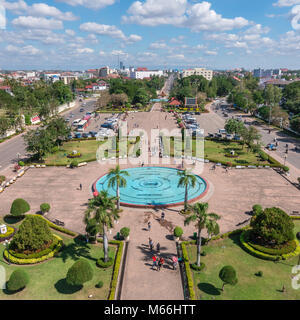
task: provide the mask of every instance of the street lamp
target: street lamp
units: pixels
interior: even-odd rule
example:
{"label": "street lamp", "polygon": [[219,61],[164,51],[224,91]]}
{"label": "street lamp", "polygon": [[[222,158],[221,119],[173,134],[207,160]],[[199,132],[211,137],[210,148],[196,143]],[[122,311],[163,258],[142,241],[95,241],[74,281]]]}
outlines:
{"label": "street lamp", "polygon": [[9,243],[7,239],[5,240],[5,244],[8,254],[8,263],[10,266],[11,263],[10,262],[9,247]]}

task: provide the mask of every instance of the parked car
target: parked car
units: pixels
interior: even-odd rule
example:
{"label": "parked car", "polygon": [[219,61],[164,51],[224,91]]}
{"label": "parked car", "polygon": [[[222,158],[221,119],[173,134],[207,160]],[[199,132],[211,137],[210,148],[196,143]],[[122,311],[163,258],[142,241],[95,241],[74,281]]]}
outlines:
{"label": "parked car", "polygon": [[231,140],[232,139],[232,135],[230,134],[226,134],[226,139]]}
{"label": "parked car", "polygon": [[92,136],[88,133],[83,133],[82,136],[84,138],[89,138]]}
{"label": "parked car", "polygon": [[215,137],[214,136],[214,134],[210,133],[208,133],[208,137],[211,138]]}
{"label": "parked car", "polygon": [[75,138],[80,139],[78,138],[82,138],[82,134],[79,132],[75,132]]}
{"label": "parked car", "polygon": [[97,134],[97,132],[95,131],[90,131],[89,134],[93,137],[95,137]]}
{"label": "parked car", "polygon": [[65,122],[70,122],[70,120],[71,119],[67,118],[66,117]]}
{"label": "parked car", "polygon": [[230,116],[226,113],[224,113],[224,117],[228,117]]}
{"label": "parked car", "polygon": [[238,135],[234,135],[234,138],[232,139],[237,140],[241,140],[241,137]]}
{"label": "parked car", "polygon": [[84,112],[84,108],[80,108],[80,112]]}

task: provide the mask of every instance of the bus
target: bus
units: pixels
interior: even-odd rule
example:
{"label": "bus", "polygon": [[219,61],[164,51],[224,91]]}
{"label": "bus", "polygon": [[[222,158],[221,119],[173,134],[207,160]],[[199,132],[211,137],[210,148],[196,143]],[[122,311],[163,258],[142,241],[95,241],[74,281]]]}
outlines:
{"label": "bus", "polygon": [[81,132],[84,131],[84,130],[89,124],[87,120],[82,120],[78,123],[77,127],[77,131]]}

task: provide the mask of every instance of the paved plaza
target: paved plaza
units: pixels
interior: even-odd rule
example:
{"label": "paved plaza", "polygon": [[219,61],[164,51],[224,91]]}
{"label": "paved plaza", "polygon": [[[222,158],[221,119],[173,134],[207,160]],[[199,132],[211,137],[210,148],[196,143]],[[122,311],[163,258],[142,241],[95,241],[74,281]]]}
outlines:
{"label": "paved plaza", "polygon": [[[169,208],[165,210],[165,222],[160,221],[161,210],[124,208],[120,214],[121,218],[109,235],[110,240],[125,226],[131,230],[121,299],[137,300],[166,299],[184,300],[180,270],[173,271],[168,261],[163,269],[159,272],[151,269],[152,255],[149,251],[148,242],[150,236],[156,245],[160,241],[162,255],[166,258],[177,253],[176,244],[172,237],[172,232],[175,226],[181,226],[184,231],[183,238],[188,240],[196,230],[193,224],[184,227],[184,217],[179,212],[183,207]],[[284,178],[272,169],[231,169],[227,172],[221,167],[211,170],[212,164],[206,163],[202,172],[196,172],[209,182],[209,191],[202,200],[209,202],[209,211],[219,214],[221,218],[219,222],[221,233],[236,229],[243,222],[251,217],[250,213],[253,205],[257,203],[265,207],[280,207],[288,213],[299,210],[300,204],[299,190]],[[51,205],[51,210],[47,216],[50,220],[59,219],[65,223],[65,227],[76,232],[85,233],[83,218],[87,205],[88,199],[92,198],[92,184],[116,164],[92,162],[82,168],[70,169],[63,167],[30,168],[23,177],[0,194],[0,216],[8,215],[12,201],[17,198],[23,198],[28,201],[31,207],[31,213],[39,212],[40,203],[47,202]],[[151,113],[131,113],[128,118],[128,130],[138,127],[149,133],[151,129],[162,128],[170,129],[175,128],[175,119],[169,114],[160,112],[160,105],[156,104]],[[129,163],[120,165],[122,169],[137,166]],[[152,227],[150,232],[146,230],[148,221],[151,221]],[[204,117],[211,118],[211,115],[201,115],[204,124]],[[173,163],[162,166],[176,167]],[[84,190],[78,190],[81,183]]]}

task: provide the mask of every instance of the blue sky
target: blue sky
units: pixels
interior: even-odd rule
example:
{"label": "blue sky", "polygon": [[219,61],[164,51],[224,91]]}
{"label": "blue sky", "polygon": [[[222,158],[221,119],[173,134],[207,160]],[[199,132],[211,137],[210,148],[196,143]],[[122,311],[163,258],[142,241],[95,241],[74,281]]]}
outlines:
{"label": "blue sky", "polygon": [[59,69],[82,70],[89,68],[98,68],[104,65],[116,67],[118,58],[128,66],[145,66],[149,68],[181,68],[201,66],[217,69],[226,69],[240,67],[251,69],[258,67],[269,68],[275,67],[300,69],[300,0],[254,0],[250,1],[232,0],[212,0],[208,1],[186,0],[142,0],[138,1],[126,0],[22,0],[8,1],[0,0],[0,69]]}

